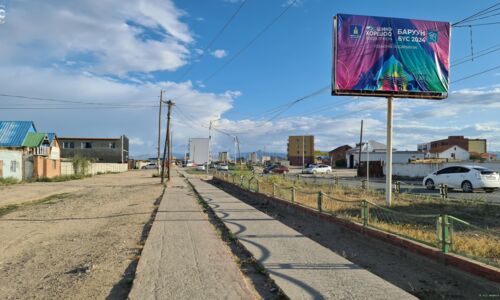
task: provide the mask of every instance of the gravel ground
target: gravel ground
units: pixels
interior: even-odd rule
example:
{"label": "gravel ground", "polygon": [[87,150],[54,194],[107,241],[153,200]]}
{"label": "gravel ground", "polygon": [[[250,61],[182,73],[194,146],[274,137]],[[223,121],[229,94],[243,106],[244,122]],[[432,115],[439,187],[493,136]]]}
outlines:
{"label": "gravel ground", "polygon": [[[133,277],[138,256],[142,248],[141,237],[155,207],[155,203],[164,190],[157,179],[151,177],[152,171],[138,171],[119,174],[102,175],[87,179],[48,185],[55,189],[49,193],[67,192],[68,188],[73,188],[77,191],[62,195],[42,204],[26,206],[0,217],[0,271],[1,276],[0,299],[105,299],[126,299]],[[38,184],[12,186],[11,195],[25,191],[31,194]]]}

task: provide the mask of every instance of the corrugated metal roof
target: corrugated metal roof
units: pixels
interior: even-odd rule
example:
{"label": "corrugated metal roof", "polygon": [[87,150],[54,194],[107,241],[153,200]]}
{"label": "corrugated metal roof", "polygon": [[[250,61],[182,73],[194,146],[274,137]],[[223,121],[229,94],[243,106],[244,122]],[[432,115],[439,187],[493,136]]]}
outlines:
{"label": "corrugated metal roof", "polygon": [[41,133],[31,132],[27,134],[25,139],[23,142],[22,146],[25,147],[39,147],[42,142],[45,138],[46,137],[46,133]]}
{"label": "corrugated metal roof", "polygon": [[36,129],[32,121],[0,121],[0,147],[22,147],[23,142],[29,132],[36,132]]}
{"label": "corrugated metal roof", "polygon": [[56,135],[55,133],[47,133],[47,137],[50,143],[52,143],[52,142],[54,139]]}

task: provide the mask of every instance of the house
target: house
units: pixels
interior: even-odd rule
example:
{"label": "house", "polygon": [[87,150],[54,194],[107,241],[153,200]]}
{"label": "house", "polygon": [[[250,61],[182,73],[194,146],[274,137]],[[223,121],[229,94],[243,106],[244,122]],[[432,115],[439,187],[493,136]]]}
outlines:
{"label": "house", "polygon": [[54,133],[45,133],[29,132],[21,145],[25,148],[30,160],[33,164],[32,173],[32,177],[37,178],[52,178],[61,175],[60,146],[57,137]]}
{"label": "house", "polygon": [[487,152],[487,139],[474,139],[466,138],[463,136],[450,136],[446,139],[439,140],[428,142],[429,143],[418,144],[418,150],[426,153],[430,153],[433,149],[437,148],[439,149],[432,152],[436,153],[444,148],[441,147],[446,147],[457,146],[471,153],[475,153],[479,155]]}
{"label": "house", "polygon": [[303,136],[289,136],[288,141],[287,150],[288,158],[290,165],[294,166],[298,166],[307,165],[315,162],[314,139],[314,135],[307,135]]}
{"label": "house", "polygon": [[343,164],[341,165],[345,166],[348,164],[342,162],[346,160],[346,152],[352,149],[352,147],[348,145],[344,145],[338,147],[334,149],[329,152],[329,158],[332,165]]}
{"label": "house", "polygon": [[[376,162],[380,162],[381,166],[385,165],[387,153],[386,152],[386,145],[375,141],[367,141],[369,142],[363,143],[361,155],[361,162],[367,162],[365,161]],[[425,154],[421,152],[417,151],[397,151],[393,148],[392,157],[392,163],[408,163],[412,161],[425,158]],[[359,152],[359,144],[357,147],[349,150],[346,152],[347,168],[354,168],[358,166]]]}
{"label": "house", "polygon": [[59,140],[62,146],[61,153],[61,158],[66,159],[71,159],[74,157],[79,156],[87,158],[99,163],[126,163],[129,158],[129,139],[124,135],[116,138],[95,138],[73,137],[60,137]]}
{"label": "house", "polygon": [[[372,140],[363,143],[361,149],[361,155],[363,158],[363,153],[366,155],[368,149],[371,151],[370,156],[372,156],[372,153],[385,153],[386,149],[386,145]],[[350,149],[345,152],[345,156],[347,163],[347,168],[354,168],[358,166],[359,152],[360,146],[358,143],[355,148]]]}
{"label": "house", "polygon": [[457,145],[448,145],[444,146],[432,147],[429,152],[428,157],[431,158],[442,158],[450,160],[456,160],[460,161],[465,160],[469,160],[470,158],[470,153],[465,149]]}
{"label": "house", "polygon": [[38,133],[32,121],[0,121],[0,178],[4,178],[11,177],[20,180],[42,177],[52,177],[60,175],[60,168],[59,145],[55,133]]}

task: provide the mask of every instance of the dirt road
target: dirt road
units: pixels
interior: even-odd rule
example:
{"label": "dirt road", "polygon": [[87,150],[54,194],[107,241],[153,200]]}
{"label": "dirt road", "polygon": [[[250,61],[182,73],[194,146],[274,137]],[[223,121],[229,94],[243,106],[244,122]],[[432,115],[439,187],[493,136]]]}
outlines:
{"label": "dirt road", "polygon": [[[47,185],[45,192],[67,192],[42,204],[26,206],[0,217],[0,272],[1,276],[0,299],[103,299],[107,297],[111,299],[122,299],[126,298],[132,279],[138,253],[142,247],[140,243],[145,224],[149,221],[157,200],[164,190],[156,178],[152,178],[150,170],[117,174],[102,175],[83,180]],[[35,184],[24,186],[13,186],[10,192],[22,201],[20,193],[24,190],[36,189]],[[3,194],[1,206],[7,201]]]}

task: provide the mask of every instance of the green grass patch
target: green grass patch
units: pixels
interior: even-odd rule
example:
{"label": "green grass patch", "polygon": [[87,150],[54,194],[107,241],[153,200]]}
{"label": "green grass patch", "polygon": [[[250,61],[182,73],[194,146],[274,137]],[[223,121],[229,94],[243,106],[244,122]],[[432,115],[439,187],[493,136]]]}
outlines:
{"label": "green grass patch", "polygon": [[57,194],[53,195],[37,200],[20,204],[11,204],[4,206],[0,207],[0,217],[1,217],[15,211],[27,208],[27,207],[44,204],[49,204],[47,205],[55,204],[63,200],[68,197],[71,193],[60,193],[62,194]]}
{"label": "green grass patch", "polygon": [[5,178],[0,178],[0,186],[9,185],[11,185],[15,184],[20,183],[20,181],[13,177],[7,177]]}
{"label": "green grass patch", "polygon": [[58,176],[50,178],[45,177],[35,178],[28,181],[30,182],[61,182],[73,180],[77,180],[87,178],[93,176],[91,175],[74,174],[72,175],[66,175]]}

